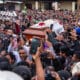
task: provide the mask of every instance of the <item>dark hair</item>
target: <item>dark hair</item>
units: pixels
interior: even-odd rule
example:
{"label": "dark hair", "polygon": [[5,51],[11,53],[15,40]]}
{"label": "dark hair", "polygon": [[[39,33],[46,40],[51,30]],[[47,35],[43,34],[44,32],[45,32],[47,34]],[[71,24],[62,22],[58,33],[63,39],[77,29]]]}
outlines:
{"label": "dark hair", "polygon": [[3,70],[9,70],[10,71],[11,70],[11,66],[8,62],[4,61],[2,62],[0,62],[0,69]]}
{"label": "dark hair", "polygon": [[71,27],[72,28],[68,28],[67,33],[68,36],[71,36],[71,33],[70,32],[75,29]]}
{"label": "dark hair", "polygon": [[56,80],[54,77],[53,78],[51,74],[47,74],[45,78],[45,80]]}
{"label": "dark hair", "polygon": [[69,28],[68,28],[67,32],[70,32],[75,29],[71,27]]}
{"label": "dark hair", "polygon": [[61,80],[66,80],[71,77],[71,75],[68,71],[64,70],[60,70],[59,72],[58,70],[59,77],[60,75]]}
{"label": "dark hair", "polygon": [[80,59],[80,51],[76,51],[74,54],[76,55],[77,59]]}
{"label": "dark hair", "polygon": [[23,50],[23,47],[19,47],[18,51],[19,50]]}
{"label": "dark hair", "polygon": [[26,66],[18,66],[14,68],[13,71],[18,74],[25,80],[31,80],[31,74],[30,69]]}
{"label": "dark hair", "polygon": [[18,63],[17,62],[17,66],[28,66],[29,68],[29,64],[27,62],[23,61],[22,61]]}
{"label": "dark hair", "polygon": [[14,56],[13,52],[8,52],[10,53],[5,55],[7,56],[8,54],[13,61],[14,59],[14,63],[16,61],[15,54]]}
{"label": "dark hair", "polygon": [[69,54],[70,52],[70,49],[66,46],[64,45],[60,47],[60,52],[66,55],[67,56],[71,55]]}
{"label": "dark hair", "polygon": [[9,64],[9,60],[5,57],[0,57],[0,62],[8,62]]}
{"label": "dark hair", "polygon": [[19,36],[17,39],[17,42],[20,42],[21,40],[21,38]]}
{"label": "dark hair", "polygon": [[57,54],[60,52],[60,48],[61,44],[58,42],[54,44],[54,49]]}

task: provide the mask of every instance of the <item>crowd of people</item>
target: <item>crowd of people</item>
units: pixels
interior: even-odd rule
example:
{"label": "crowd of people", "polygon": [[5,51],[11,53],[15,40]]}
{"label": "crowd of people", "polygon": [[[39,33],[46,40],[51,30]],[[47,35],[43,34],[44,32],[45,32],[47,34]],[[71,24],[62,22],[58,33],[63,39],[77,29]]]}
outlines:
{"label": "crowd of people", "polygon": [[[32,10],[28,9],[26,13],[18,12],[17,11],[17,16],[13,19],[1,19],[0,22],[0,71],[0,75],[6,71],[11,71],[6,73],[6,75],[11,76],[10,74],[10,72],[14,73],[16,73],[15,75],[16,77],[17,73],[22,79],[17,79],[15,76],[15,79],[16,80],[79,80],[80,78],[80,17],[80,13],[79,11],[71,12],[73,11],[63,10],[56,10],[58,11],[52,10],[48,10],[42,11],[36,10]],[[28,40],[24,34],[22,33],[27,29],[28,29],[34,24],[38,23],[38,22],[47,20],[48,19],[56,19],[60,20],[61,23],[59,24],[63,24],[64,30],[66,30],[58,35],[57,35],[53,32],[51,28],[46,28],[45,31],[46,34],[44,38],[42,40],[40,37],[40,46],[38,46],[36,51],[35,54],[31,53],[32,39]],[[12,80],[12,76],[11,79],[9,80]],[[1,80],[3,80],[2,78]]]}

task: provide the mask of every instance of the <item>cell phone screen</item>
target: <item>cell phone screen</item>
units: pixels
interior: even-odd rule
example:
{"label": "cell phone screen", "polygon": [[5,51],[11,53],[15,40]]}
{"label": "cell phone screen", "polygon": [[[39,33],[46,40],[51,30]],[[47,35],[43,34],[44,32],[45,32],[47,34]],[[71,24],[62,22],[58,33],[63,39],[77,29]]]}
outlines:
{"label": "cell phone screen", "polygon": [[31,54],[35,54],[37,50],[38,46],[39,48],[41,44],[40,45],[40,40],[36,38],[32,39],[30,52]]}

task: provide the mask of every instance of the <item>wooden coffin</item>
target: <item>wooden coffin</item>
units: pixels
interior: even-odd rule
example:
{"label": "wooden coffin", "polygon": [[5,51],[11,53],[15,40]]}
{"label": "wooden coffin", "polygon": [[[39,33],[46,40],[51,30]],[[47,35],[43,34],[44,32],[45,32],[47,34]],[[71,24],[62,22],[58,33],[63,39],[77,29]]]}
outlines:
{"label": "wooden coffin", "polygon": [[29,39],[30,39],[34,36],[42,38],[45,38],[45,32],[44,31],[40,29],[41,30],[37,29],[28,29],[24,31],[23,34],[24,35],[26,35],[26,38]]}

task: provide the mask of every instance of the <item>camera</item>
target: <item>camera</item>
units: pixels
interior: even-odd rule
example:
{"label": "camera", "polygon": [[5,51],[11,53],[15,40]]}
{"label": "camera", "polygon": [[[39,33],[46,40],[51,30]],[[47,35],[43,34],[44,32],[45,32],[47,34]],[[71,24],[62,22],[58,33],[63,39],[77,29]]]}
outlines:
{"label": "camera", "polygon": [[41,43],[40,39],[36,38],[33,38],[31,41],[30,54],[36,54],[37,48],[40,47]]}

